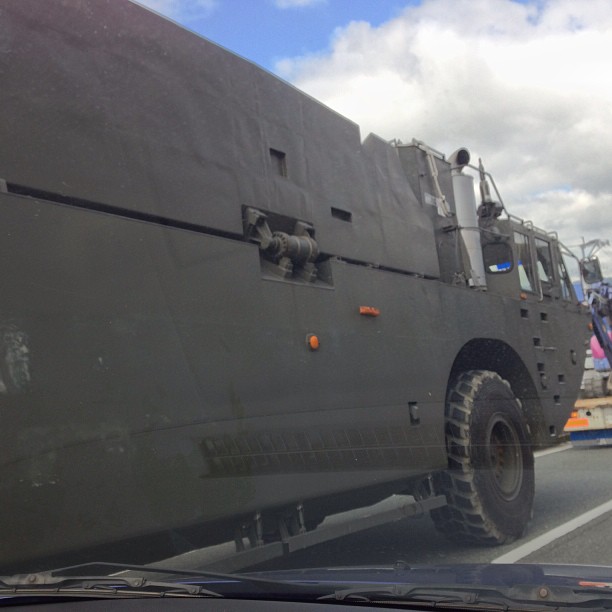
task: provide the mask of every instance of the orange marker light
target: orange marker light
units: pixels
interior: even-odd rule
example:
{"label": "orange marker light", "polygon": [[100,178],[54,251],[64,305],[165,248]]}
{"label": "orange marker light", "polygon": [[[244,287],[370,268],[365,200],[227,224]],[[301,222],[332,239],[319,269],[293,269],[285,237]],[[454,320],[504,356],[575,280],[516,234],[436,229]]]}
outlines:
{"label": "orange marker light", "polygon": [[380,310],[377,308],[369,306],[360,306],[359,311],[361,315],[365,316],[376,317],[380,315]]}
{"label": "orange marker light", "polygon": [[318,350],[320,346],[320,344],[319,340],[317,336],[313,334],[309,334],[306,339],[307,344],[310,349],[314,351]]}

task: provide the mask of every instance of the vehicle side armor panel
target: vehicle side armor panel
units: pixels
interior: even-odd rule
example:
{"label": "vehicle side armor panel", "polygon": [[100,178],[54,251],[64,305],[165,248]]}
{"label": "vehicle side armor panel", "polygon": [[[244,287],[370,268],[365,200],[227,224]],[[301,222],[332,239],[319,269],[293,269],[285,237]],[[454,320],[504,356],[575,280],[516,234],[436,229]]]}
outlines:
{"label": "vehicle side armor panel", "polygon": [[[2,97],[3,110],[12,122],[3,126],[2,178],[14,184],[173,219],[236,234],[242,233],[241,205],[276,211],[314,224],[321,251],[431,276],[439,275],[434,244],[424,233],[433,231],[408,184],[396,169],[389,175],[388,158],[397,155],[389,145],[362,149],[358,126],[252,64],[135,5],[124,2],[48,2],[44,9],[30,0],[10,1],[0,8],[4,35],[3,73],[10,84]],[[279,176],[270,159],[270,148],[286,154],[287,176]],[[331,206],[352,212],[353,224],[331,223]],[[60,10],[62,24],[55,23]]]}

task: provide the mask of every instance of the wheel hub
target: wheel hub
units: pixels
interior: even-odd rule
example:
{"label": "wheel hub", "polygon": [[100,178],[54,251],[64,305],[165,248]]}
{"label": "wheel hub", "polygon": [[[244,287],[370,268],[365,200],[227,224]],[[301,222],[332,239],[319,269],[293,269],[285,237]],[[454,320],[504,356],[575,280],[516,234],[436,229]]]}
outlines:
{"label": "wheel hub", "polygon": [[520,490],[523,476],[523,464],[519,438],[514,428],[504,415],[498,414],[491,419],[488,430],[488,453],[493,480],[499,495],[508,502],[514,499]]}

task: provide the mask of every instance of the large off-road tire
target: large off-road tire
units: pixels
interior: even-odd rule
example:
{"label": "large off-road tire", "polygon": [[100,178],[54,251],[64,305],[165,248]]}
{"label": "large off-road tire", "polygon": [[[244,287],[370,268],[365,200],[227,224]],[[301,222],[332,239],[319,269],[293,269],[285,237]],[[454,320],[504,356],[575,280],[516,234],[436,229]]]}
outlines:
{"label": "large off-road tire", "polygon": [[449,392],[446,410],[446,438],[448,457],[448,470],[440,476],[439,487],[447,497],[448,506],[430,512],[437,529],[452,539],[491,545],[508,543],[524,534],[532,514],[534,494],[534,457],[521,407],[507,382],[496,373],[484,370],[473,370],[461,374]]}

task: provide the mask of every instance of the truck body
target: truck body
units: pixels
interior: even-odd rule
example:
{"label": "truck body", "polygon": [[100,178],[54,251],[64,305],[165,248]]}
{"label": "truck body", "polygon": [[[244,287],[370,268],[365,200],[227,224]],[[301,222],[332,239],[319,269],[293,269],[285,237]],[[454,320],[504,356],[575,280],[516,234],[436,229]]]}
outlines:
{"label": "truck body", "polygon": [[587,399],[603,397],[608,395],[608,384],[610,373],[609,365],[607,360],[596,360],[601,363],[595,363],[591,350],[587,350],[587,354],[585,360],[585,367],[581,384],[580,395],[581,399]]}
{"label": "truck body", "polygon": [[[372,503],[393,493],[444,491],[443,475],[452,470],[453,405],[479,407],[457,384],[468,377],[474,390],[484,386],[491,372],[511,390],[532,446],[552,443],[561,432],[578,392],[584,362],[586,319],[574,295],[556,236],[501,212],[487,196],[471,219],[462,220],[457,201],[471,198],[466,153],[449,159],[418,142],[405,145],[370,135],[362,140],[357,125],[251,63],[127,0],[6,0],[0,4],[0,108],[0,268],[5,287],[0,296],[0,470],[0,561],[11,569],[37,569],[47,559],[107,558],[117,542],[137,561],[152,559],[184,547],[219,541],[255,520],[259,535],[273,530],[277,516],[298,511],[300,529],[311,527],[329,513]],[[527,454],[518,467],[532,470]]]}
{"label": "truck body", "polygon": [[591,446],[595,445],[604,446],[612,444],[612,397],[597,397],[595,398],[582,398],[578,400],[564,428],[565,432],[569,434],[570,440],[574,446]]}
{"label": "truck body", "polygon": [[[570,440],[574,446],[612,445],[612,399],[609,395],[609,365],[612,358],[612,339],[610,335],[610,325],[612,310],[610,287],[599,273],[598,282],[588,289],[588,299],[591,315],[591,326],[594,333],[590,343],[591,349],[587,353],[580,398],[576,401],[575,406],[564,428],[565,433],[569,433]],[[591,351],[597,351],[599,358],[595,359]],[[580,263],[584,273],[584,260]],[[592,265],[594,260],[586,260]]]}

